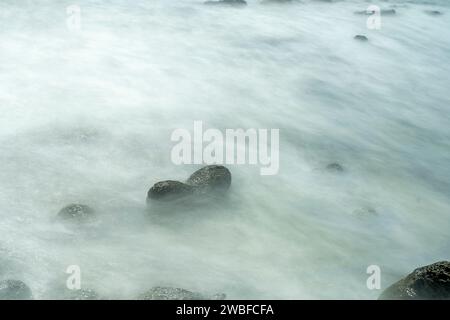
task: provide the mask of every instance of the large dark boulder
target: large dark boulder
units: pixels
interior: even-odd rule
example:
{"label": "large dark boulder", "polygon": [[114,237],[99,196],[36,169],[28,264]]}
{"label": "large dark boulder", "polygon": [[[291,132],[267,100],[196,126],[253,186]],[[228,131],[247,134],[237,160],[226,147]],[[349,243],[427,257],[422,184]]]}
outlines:
{"label": "large dark boulder", "polygon": [[93,219],[95,212],[92,208],[86,205],[82,204],[70,204],[63,208],[58,212],[58,218],[62,220],[63,221],[70,221],[79,222],[79,223],[91,221]]}
{"label": "large dark boulder", "polygon": [[197,188],[197,190],[205,192],[209,191],[218,190],[226,190],[230,187],[231,183],[231,173],[226,167],[218,165],[210,165],[200,169],[195,172],[188,178],[187,183],[188,184]]}
{"label": "large dark boulder", "polygon": [[147,195],[148,199],[153,199],[158,200],[169,201],[179,199],[191,194],[194,192],[194,188],[191,186],[181,182],[172,180],[168,180],[166,181],[162,181],[157,183],[150,188]]}
{"label": "large dark boulder", "polygon": [[19,280],[10,280],[6,280],[0,281],[0,300],[28,300],[32,299],[32,293],[29,287],[23,282]]}
{"label": "large dark boulder", "polygon": [[417,299],[428,300],[435,300],[450,299],[450,262],[446,261],[443,261],[415,269],[412,273],[389,287],[380,295],[379,299],[386,299],[409,300]]}
{"label": "large dark boulder", "polygon": [[[162,181],[153,185],[148,192],[147,197],[147,201],[153,200],[162,201],[171,201],[180,199],[192,195],[197,195],[201,196],[215,192],[223,192],[229,189],[231,182],[231,173],[226,167],[218,165],[209,165],[198,170],[191,175],[185,183],[172,180]],[[197,197],[197,199],[202,199],[202,197]]]}

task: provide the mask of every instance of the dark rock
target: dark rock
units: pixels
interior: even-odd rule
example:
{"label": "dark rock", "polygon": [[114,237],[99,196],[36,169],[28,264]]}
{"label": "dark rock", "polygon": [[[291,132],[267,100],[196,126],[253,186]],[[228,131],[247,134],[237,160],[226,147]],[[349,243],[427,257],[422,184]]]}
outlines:
{"label": "dark rock", "polygon": [[226,167],[218,165],[210,165],[200,169],[195,172],[188,178],[187,183],[192,186],[196,187],[196,189],[203,192],[207,192],[215,190],[226,190],[230,188],[231,182],[231,173]]}
{"label": "dark rock", "polygon": [[225,191],[231,186],[231,173],[226,167],[217,165],[211,165],[202,168],[193,173],[189,178],[186,183],[178,182],[180,181],[169,180],[156,183],[148,192],[147,197],[147,201],[152,200],[156,200],[171,201],[181,199],[194,194],[199,195],[203,195],[217,191]]}
{"label": "dark rock", "polygon": [[437,10],[426,10],[425,13],[426,13],[433,16],[437,16],[442,15],[442,12],[441,12]]}
{"label": "dark rock", "polygon": [[450,262],[446,261],[443,261],[415,269],[412,273],[389,287],[380,295],[379,299],[413,300],[414,299],[428,300],[433,299],[434,300],[450,299]]}
{"label": "dark rock", "polygon": [[368,38],[366,36],[362,35],[356,35],[354,38],[354,39],[359,41],[366,42],[368,41]]}
{"label": "dark rock", "polygon": [[[396,14],[396,10],[394,9],[383,9],[381,10],[380,11],[380,15],[394,15]],[[366,15],[372,15],[376,13],[375,11],[371,11],[364,10],[360,11],[356,11],[355,14]]]}
{"label": "dark rock", "polygon": [[332,171],[339,172],[343,172],[344,170],[343,166],[338,163],[331,163],[326,166],[326,168],[327,170]]}
{"label": "dark rock", "polygon": [[193,292],[183,289],[179,288],[167,287],[154,287],[138,297],[139,300],[223,300],[226,298],[225,294],[216,294],[211,297],[207,297],[199,293]]}
{"label": "dark rock", "polygon": [[382,9],[380,13],[385,16],[386,15],[395,15],[397,13],[395,9]]}
{"label": "dark rock", "polygon": [[194,189],[192,186],[186,184],[178,181],[169,180],[165,181],[161,181],[152,186],[148,192],[148,199],[152,199],[159,200],[168,201],[177,199],[182,198],[193,193]]}
{"label": "dark rock", "polygon": [[247,5],[247,2],[244,0],[219,0],[215,1],[208,1],[204,2],[204,4],[209,5],[225,5],[238,6]]}
{"label": "dark rock", "polygon": [[70,204],[59,211],[58,216],[61,220],[67,221],[86,222],[92,219],[95,213],[95,211],[90,207],[86,205],[80,204]]}
{"label": "dark rock", "polygon": [[32,293],[30,289],[26,284],[19,280],[4,280],[0,282],[0,300],[32,300]]}

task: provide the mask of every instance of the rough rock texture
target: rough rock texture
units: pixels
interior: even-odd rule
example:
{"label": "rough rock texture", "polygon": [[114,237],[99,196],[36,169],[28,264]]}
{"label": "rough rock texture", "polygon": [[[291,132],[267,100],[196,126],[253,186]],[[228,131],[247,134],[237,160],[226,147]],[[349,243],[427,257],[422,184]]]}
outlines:
{"label": "rough rock texture", "polygon": [[446,261],[443,261],[415,269],[412,273],[389,287],[380,295],[379,299],[398,299],[402,300],[423,299],[450,299],[450,262]]}
{"label": "rough rock texture", "polygon": [[222,190],[226,190],[230,187],[231,183],[231,173],[226,167],[218,165],[209,165],[198,170],[191,175],[187,181],[187,184],[194,186],[198,189],[202,191]]}
{"label": "rough rock texture", "polygon": [[199,293],[193,292],[183,289],[179,288],[167,287],[154,287],[138,297],[139,300],[224,300],[226,296],[223,294],[217,294],[211,297],[206,297]]}
{"label": "rough rock texture", "polygon": [[19,280],[4,280],[0,282],[0,300],[28,300],[32,299],[32,293],[29,287],[23,282]]}
{"label": "rough rock texture", "polygon": [[165,181],[161,181],[152,186],[148,192],[148,199],[165,200],[169,201],[177,199],[182,198],[193,193],[194,189],[193,187],[184,183],[178,181],[169,180]]}
{"label": "rough rock texture", "polygon": [[231,186],[231,173],[226,167],[218,165],[211,165],[202,168],[193,173],[189,178],[186,183],[172,180],[162,181],[157,183],[150,188],[147,195],[147,200],[170,201],[177,200],[193,194],[199,195],[203,195],[217,191],[225,191]]}
{"label": "rough rock texture", "polygon": [[61,220],[69,221],[70,220],[80,222],[84,222],[88,221],[92,219],[95,213],[95,211],[90,207],[86,205],[80,204],[70,204],[59,211],[58,216]]}

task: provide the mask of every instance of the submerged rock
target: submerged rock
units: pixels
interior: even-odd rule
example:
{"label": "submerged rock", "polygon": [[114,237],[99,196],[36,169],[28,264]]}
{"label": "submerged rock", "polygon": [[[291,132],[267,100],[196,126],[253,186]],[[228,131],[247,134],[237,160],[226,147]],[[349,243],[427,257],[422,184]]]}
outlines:
{"label": "submerged rock", "polygon": [[426,13],[433,16],[437,16],[442,15],[442,12],[441,12],[437,10],[426,10],[425,13]]}
{"label": "submerged rock", "polygon": [[139,296],[138,300],[224,300],[227,296],[224,294],[217,294],[210,297],[205,296],[199,293],[189,291],[181,288],[165,287],[153,287],[153,288]]}
{"label": "submerged rock", "polygon": [[360,207],[362,208],[355,209],[353,212],[354,215],[361,217],[374,216],[378,215],[378,213],[374,208],[370,207]]}
{"label": "submerged rock", "polygon": [[66,221],[86,222],[91,220],[94,216],[95,212],[92,208],[86,205],[80,204],[70,204],[59,211],[58,216],[61,220]]}
{"label": "submerged rock", "polygon": [[206,5],[227,5],[238,6],[247,5],[247,2],[244,0],[218,0],[216,1],[207,1],[203,3]]}
{"label": "submerged rock", "polygon": [[177,199],[182,198],[193,193],[194,189],[193,187],[184,183],[177,181],[172,180],[163,181],[159,182],[152,186],[148,192],[147,198],[150,199],[168,201]]}
{"label": "submerged rock", "polygon": [[29,287],[23,282],[19,280],[4,280],[0,282],[0,300],[28,300],[32,299],[32,293]]}
{"label": "submerged rock", "polygon": [[[396,14],[396,10],[394,9],[383,9],[381,10],[380,11],[380,15],[394,15]],[[371,11],[364,10],[360,11],[356,11],[355,14],[366,15],[372,15],[376,13],[375,11]]]}
{"label": "submerged rock", "polygon": [[226,294],[224,293],[219,293],[215,294],[212,296],[211,297],[209,300],[226,300]]}
{"label": "submerged rock", "polygon": [[197,188],[197,190],[203,191],[224,190],[228,190],[231,184],[231,173],[226,167],[218,165],[210,165],[200,169],[195,172],[188,178],[187,183],[188,184]]}
{"label": "submerged rock", "polygon": [[381,15],[395,15],[397,13],[395,9],[385,9],[381,10]]}
{"label": "submerged rock", "polygon": [[354,39],[359,41],[366,42],[368,41],[368,38],[366,36],[362,35],[357,35],[353,37],[355,38]]}
{"label": "submerged rock", "polygon": [[341,164],[337,163],[331,163],[326,166],[326,168],[327,170],[337,172],[343,172],[344,170],[343,166]]}
{"label": "submerged rock", "polygon": [[99,296],[94,290],[90,289],[80,289],[78,290],[69,290],[66,297],[65,296],[65,300],[98,300]]}
{"label": "submerged rock", "polygon": [[379,299],[390,299],[405,300],[420,299],[425,300],[434,299],[439,300],[446,299],[450,299],[450,261],[442,261],[436,263],[415,269],[412,273],[389,287],[380,295]]}
{"label": "submerged rock", "polygon": [[142,294],[139,298],[139,300],[203,300],[203,296],[201,294],[192,292],[184,289],[179,288],[165,287],[155,287]]}
{"label": "submerged rock", "polygon": [[161,181],[152,186],[148,192],[147,196],[147,200],[170,201],[177,200],[194,194],[201,195],[218,191],[226,191],[231,186],[231,173],[226,167],[218,165],[211,165],[201,168],[192,174],[185,183],[173,180]]}
{"label": "submerged rock", "polygon": [[265,0],[261,2],[264,4],[269,4],[284,3],[290,3],[294,0]]}

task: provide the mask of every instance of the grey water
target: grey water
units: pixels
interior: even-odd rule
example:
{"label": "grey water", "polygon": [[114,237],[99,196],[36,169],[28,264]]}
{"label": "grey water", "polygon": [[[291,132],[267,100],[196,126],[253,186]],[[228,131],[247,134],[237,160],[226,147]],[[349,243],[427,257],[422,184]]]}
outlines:
{"label": "grey water", "polygon": [[[450,198],[450,4],[446,1],[294,1],[282,3],[249,0],[246,7],[206,6],[198,0],[148,0],[126,1],[80,0],[80,30],[72,30],[67,26],[69,1],[44,0],[34,1],[0,0],[0,280],[10,278],[24,280],[38,300],[54,297],[66,281],[68,265],[80,265],[83,285],[110,299],[131,299],[154,286],[173,286],[204,293],[225,292],[228,299],[376,299],[381,291],[367,289],[367,266],[380,266],[382,289],[417,267],[449,258]],[[275,176],[261,176],[256,165],[229,165],[234,179],[226,201],[192,208],[167,208],[160,219],[146,205],[146,192],[157,181],[169,179],[184,180],[201,165],[175,165],[170,159],[172,131],[181,127],[190,130],[197,119],[210,128],[280,128],[280,170]],[[70,203],[86,203],[97,210],[97,221],[84,227],[70,227],[54,220],[59,209]],[[396,15],[381,15],[381,29],[372,31],[365,26],[368,16],[355,14],[371,4],[396,11]],[[326,170],[329,163],[341,163],[344,172]],[[367,43],[354,40],[356,34],[367,35]],[[442,15],[429,15],[429,10],[439,10]]]}

